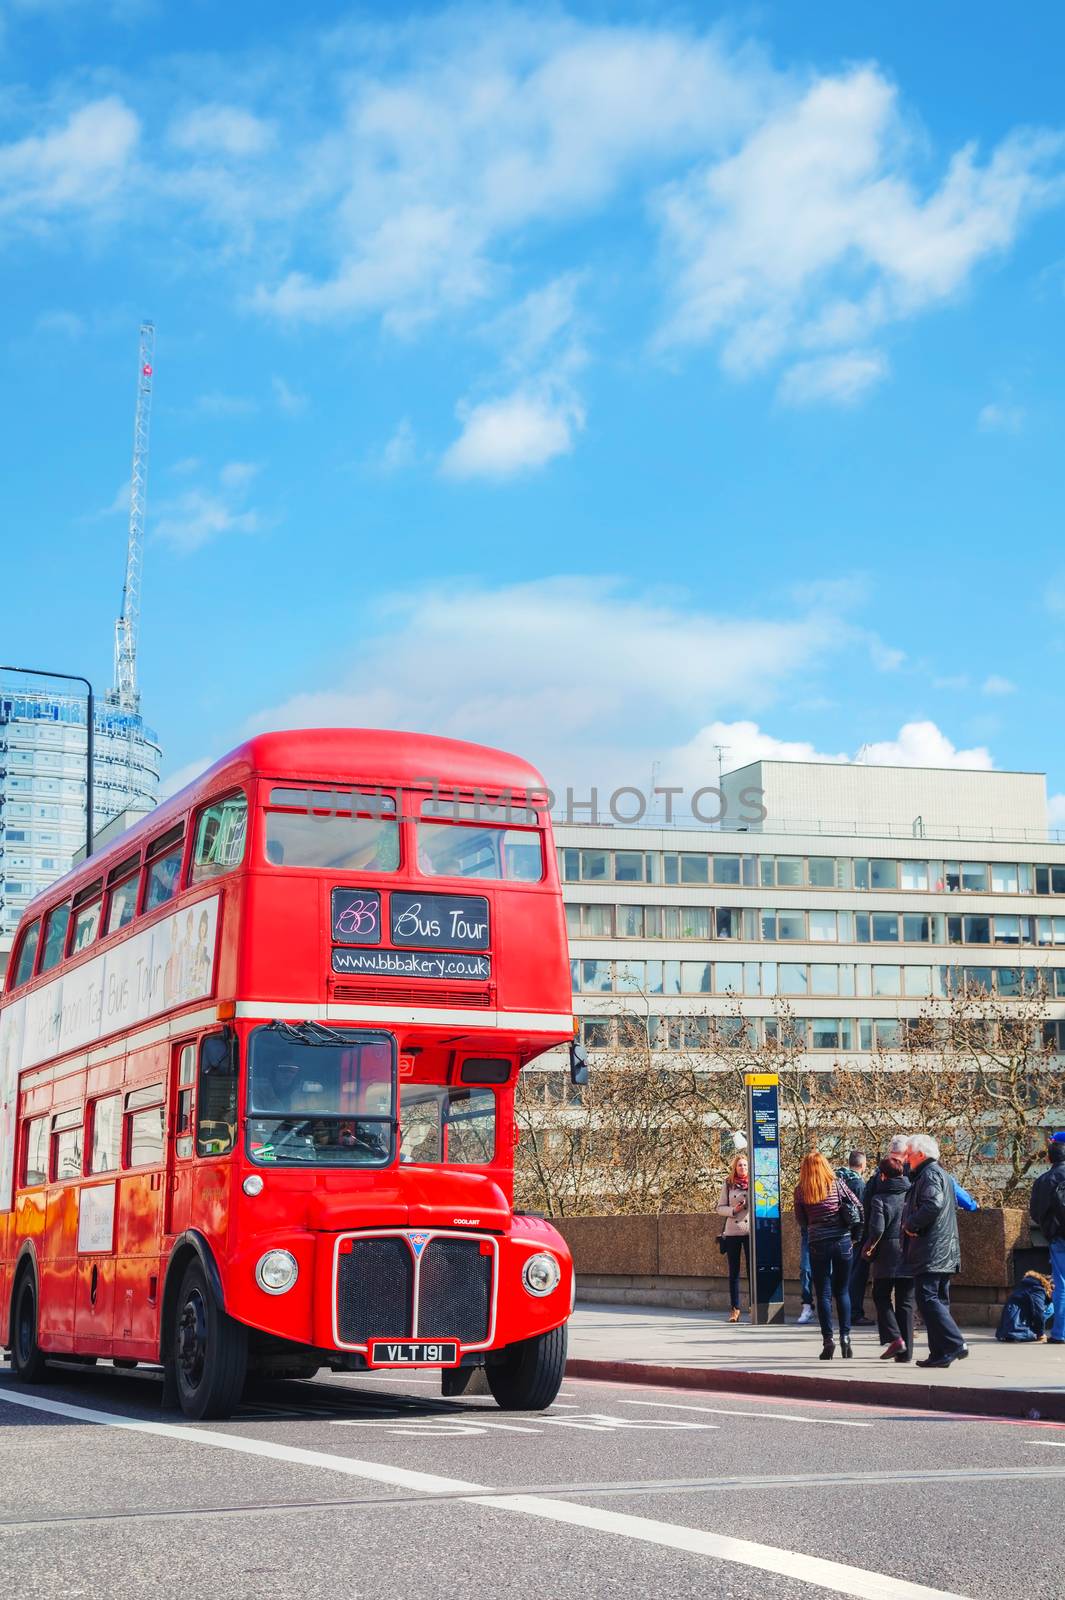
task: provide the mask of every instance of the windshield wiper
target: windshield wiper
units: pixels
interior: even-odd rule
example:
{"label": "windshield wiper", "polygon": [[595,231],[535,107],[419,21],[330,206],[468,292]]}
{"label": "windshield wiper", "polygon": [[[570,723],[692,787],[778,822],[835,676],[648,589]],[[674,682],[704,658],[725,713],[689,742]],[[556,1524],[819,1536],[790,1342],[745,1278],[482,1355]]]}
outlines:
{"label": "windshield wiper", "polygon": [[353,1042],[351,1037],[317,1022],[309,1020],[294,1024],[276,1020],[269,1025],[283,1039],[310,1045],[350,1046]]}

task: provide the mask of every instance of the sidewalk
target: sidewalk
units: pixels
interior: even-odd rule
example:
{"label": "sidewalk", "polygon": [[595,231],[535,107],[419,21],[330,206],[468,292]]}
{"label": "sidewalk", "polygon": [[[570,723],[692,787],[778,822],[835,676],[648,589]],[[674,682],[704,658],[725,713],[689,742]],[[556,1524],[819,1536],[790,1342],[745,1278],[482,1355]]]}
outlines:
{"label": "sidewalk", "polygon": [[[825,1398],[849,1402],[1065,1421],[1065,1346],[999,1344],[989,1329],[964,1330],[971,1356],[945,1370],[929,1371],[878,1359],[880,1348],[875,1327],[853,1330],[854,1359],[819,1362],[821,1340],[817,1324],[754,1327],[747,1323],[729,1324],[722,1313],[579,1303],[570,1324],[568,1373],[573,1376],[781,1396]],[[915,1340],[915,1359],[928,1352],[920,1329]]]}

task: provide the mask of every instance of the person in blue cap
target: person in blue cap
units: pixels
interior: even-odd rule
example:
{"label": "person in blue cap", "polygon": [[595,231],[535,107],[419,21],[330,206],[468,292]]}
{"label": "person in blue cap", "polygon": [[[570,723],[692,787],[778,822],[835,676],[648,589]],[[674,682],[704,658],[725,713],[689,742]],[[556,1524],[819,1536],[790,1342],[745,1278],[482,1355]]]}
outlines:
{"label": "person in blue cap", "polygon": [[1050,1135],[1047,1148],[1048,1170],[1038,1178],[1033,1186],[1030,1204],[1030,1217],[1048,1240],[1053,1281],[1054,1315],[1047,1343],[1059,1345],[1065,1344],[1065,1130]]}

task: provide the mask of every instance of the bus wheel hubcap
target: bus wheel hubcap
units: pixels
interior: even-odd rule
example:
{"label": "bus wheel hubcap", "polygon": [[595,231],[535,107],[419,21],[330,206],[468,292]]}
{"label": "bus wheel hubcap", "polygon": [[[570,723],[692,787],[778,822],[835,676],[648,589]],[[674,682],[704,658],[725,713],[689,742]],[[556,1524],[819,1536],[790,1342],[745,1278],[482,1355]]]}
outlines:
{"label": "bus wheel hubcap", "polygon": [[199,1293],[194,1291],[188,1298],[183,1307],[178,1329],[177,1350],[178,1365],[186,1386],[194,1390],[202,1379],[206,1357],[207,1335],[205,1306]]}

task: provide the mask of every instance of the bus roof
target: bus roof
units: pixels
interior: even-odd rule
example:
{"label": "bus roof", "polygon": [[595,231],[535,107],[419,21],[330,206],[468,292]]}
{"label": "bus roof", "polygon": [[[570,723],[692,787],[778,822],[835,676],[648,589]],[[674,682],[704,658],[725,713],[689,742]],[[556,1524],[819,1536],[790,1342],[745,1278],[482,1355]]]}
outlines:
{"label": "bus roof", "polygon": [[442,790],[458,787],[488,791],[546,792],[546,784],[537,769],[520,758],[492,747],[431,735],[375,729],[329,728],[277,731],[256,735],[234,749],[87,861],[81,863],[34,898],[23,911],[19,926],[80,888],[164,830],[191,807],[213,793],[257,776],[299,778],[331,783],[378,784],[384,786],[435,782]]}

